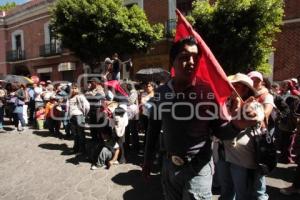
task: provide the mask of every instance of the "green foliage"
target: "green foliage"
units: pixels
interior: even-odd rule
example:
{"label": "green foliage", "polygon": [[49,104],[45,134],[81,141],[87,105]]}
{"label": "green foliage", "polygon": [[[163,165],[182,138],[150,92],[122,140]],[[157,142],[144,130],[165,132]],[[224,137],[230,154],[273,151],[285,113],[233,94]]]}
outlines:
{"label": "green foliage", "polygon": [[142,9],[137,6],[133,6],[129,9],[123,6],[123,0],[58,0],[52,10],[52,14],[51,25],[54,32],[62,42],[63,46],[71,50],[83,61],[92,66],[97,65],[100,61],[101,57],[110,56],[113,52],[124,53],[131,53],[135,51],[146,50],[150,44],[160,39],[163,33],[163,27],[159,24],[151,26],[148,21],[146,16]]}
{"label": "green foliage", "polygon": [[7,2],[6,4],[2,5],[0,5],[0,11],[7,11],[12,8],[16,7],[16,3],[14,2]]}
{"label": "green foliage", "polygon": [[195,1],[193,5],[192,17],[193,19],[195,28],[200,34],[206,42],[228,75],[238,72],[244,72],[255,69],[260,71],[266,74],[270,73],[270,66],[268,63],[268,59],[271,53],[274,49],[272,45],[275,39],[275,34],[280,32],[280,25],[282,24],[283,10],[283,0],[217,0],[215,4],[211,5],[206,1]]}

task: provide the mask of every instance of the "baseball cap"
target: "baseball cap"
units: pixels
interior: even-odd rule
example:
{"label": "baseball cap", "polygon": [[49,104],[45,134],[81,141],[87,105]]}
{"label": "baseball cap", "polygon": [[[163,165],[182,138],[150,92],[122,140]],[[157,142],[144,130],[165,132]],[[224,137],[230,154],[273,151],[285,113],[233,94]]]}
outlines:
{"label": "baseball cap", "polygon": [[260,72],[256,71],[250,71],[252,72],[248,73],[248,76],[251,78],[257,78],[261,81],[263,81],[263,76]]}

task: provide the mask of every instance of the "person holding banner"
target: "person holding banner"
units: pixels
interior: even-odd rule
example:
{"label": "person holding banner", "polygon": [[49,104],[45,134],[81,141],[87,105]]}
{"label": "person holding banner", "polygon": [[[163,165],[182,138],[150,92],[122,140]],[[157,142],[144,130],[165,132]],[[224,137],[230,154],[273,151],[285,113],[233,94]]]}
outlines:
{"label": "person holding banner", "polygon": [[[227,99],[232,95],[234,91],[233,87],[227,79],[226,75],[210,51],[201,38],[191,27],[181,14],[177,9],[178,20],[175,41],[170,51],[170,63],[173,67],[172,72],[172,79],[157,89],[155,95],[152,99],[152,105],[151,109],[145,149],[144,162],[142,172],[145,178],[149,178],[151,166],[155,150],[155,145],[160,133],[162,138],[162,148],[164,151],[162,173],[162,182],[165,199],[169,200],[212,199],[212,194],[211,190],[213,169],[211,144],[212,146],[211,136],[214,135],[222,139],[232,139],[242,130],[257,123],[255,110],[248,106],[251,102],[244,102],[237,96],[233,101],[230,113],[241,112],[245,114],[244,118],[231,120],[223,109]],[[219,107],[222,111],[220,116]]]}

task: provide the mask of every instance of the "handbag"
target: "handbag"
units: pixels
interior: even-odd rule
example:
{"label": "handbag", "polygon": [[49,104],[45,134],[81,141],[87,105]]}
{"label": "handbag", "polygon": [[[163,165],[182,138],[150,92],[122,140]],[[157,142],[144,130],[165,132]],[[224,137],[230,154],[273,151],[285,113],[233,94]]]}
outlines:
{"label": "handbag", "polygon": [[254,139],[255,151],[256,155],[256,159],[258,167],[259,172],[263,175],[269,174],[276,166],[277,164],[277,159],[276,150],[273,138],[267,129],[261,131],[261,133],[258,133],[257,128],[255,131],[253,128],[254,134],[255,132]]}

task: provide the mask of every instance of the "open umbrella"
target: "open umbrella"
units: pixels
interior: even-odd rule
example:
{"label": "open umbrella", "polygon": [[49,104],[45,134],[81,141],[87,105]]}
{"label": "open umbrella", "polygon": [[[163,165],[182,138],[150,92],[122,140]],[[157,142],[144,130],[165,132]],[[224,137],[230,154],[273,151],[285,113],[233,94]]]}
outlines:
{"label": "open umbrella", "polygon": [[137,72],[135,77],[136,77],[137,80],[144,82],[152,82],[150,81],[157,82],[163,82],[167,81],[170,77],[170,73],[164,69],[160,68],[145,68],[147,69],[142,69]]}
{"label": "open umbrella", "polygon": [[29,78],[24,76],[12,75],[3,75],[5,76],[1,76],[0,79],[1,80],[2,80],[8,83],[15,83],[26,84],[24,85],[28,84],[32,84],[34,82]]}

